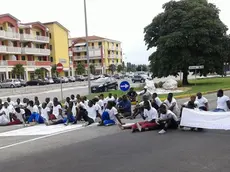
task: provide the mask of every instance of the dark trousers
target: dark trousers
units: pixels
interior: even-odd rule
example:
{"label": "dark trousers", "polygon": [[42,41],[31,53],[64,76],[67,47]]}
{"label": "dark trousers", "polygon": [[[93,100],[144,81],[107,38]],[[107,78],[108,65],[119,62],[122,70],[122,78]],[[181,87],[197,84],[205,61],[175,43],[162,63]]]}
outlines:
{"label": "dark trousers", "polygon": [[86,110],[80,110],[77,116],[77,120],[79,120],[83,119],[84,121],[89,123],[89,125],[95,122],[94,121],[94,120],[88,116],[88,114]]}
{"label": "dark trousers", "polygon": [[178,122],[173,119],[168,119],[168,120],[160,122],[159,125],[160,123],[160,129],[164,129],[166,131],[169,129],[177,129],[178,127]]}

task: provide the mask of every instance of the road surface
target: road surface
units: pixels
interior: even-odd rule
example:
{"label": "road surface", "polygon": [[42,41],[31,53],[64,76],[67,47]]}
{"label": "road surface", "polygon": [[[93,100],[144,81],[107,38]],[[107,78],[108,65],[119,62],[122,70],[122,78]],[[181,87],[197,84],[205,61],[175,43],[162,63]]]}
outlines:
{"label": "road surface", "polygon": [[[170,131],[164,135],[158,135],[156,130],[142,133],[136,133],[132,134],[129,130],[125,131],[121,131],[118,127],[114,126],[110,127],[100,127],[94,126],[83,128],[79,126],[69,126],[69,128],[64,130],[62,125],[56,126],[60,130],[56,132],[51,128],[44,128],[47,126],[39,126],[28,128],[23,128],[20,126],[0,127],[0,171],[7,172],[43,172],[47,171],[52,172],[70,172],[74,171],[87,172],[142,172],[140,171],[151,172],[155,171],[164,172],[172,171],[185,172],[229,172],[230,166],[229,162],[230,160],[229,152],[230,148],[230,131],[221,131],[207,130],[201,133],[195,132]],[[205,96],[209,99],[211,108],[215,108],[216,95],[212,94]],[[188,99],[179,100],[180,104]],[[230,95],[229,91],[225,94]],[[124,121],[127,122],[134,122],[132,121]]]}

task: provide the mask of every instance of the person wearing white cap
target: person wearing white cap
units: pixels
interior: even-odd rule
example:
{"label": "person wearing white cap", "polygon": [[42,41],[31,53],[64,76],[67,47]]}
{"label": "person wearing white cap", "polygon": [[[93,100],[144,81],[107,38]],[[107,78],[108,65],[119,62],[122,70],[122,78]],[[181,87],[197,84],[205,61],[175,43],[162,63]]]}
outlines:
{"label": "person wearing white cap", "polygon": [[148,97],[148,100],[151,100],[151,94],[149,90],[148,92],[148,87],[146,86],[145,85],[144,90],[143,90],[137,94],[141,96],[142,96],[142,100],[143,102],[143,97],[146,96]]}

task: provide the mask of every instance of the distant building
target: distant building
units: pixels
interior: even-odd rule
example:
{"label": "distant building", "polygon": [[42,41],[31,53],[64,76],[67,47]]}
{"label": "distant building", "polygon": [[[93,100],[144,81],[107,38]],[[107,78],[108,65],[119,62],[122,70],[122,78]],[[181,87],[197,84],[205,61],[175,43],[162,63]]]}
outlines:
{"label": "distant building", "polygon": [[[88,37],[89,47],[89,51],[90,65],[94,65],[96,74],[101,74],[110,73],[109,69],[109,65],[113,64],[117,66],[122,63],[122,51],[121,42],[119,41],[114,40],[101,37],[97,36],[90,36]],[[86,38],[84,37],[79,37],[75,38],[70,38],[70,40],[72,44],[71,49],[72,53],[70,53],[72,58],[73,68],[76,68],[79,63],[81,63],[85,66],[87,67],[87,59],[86,54],[87,56],[86,45]]]}

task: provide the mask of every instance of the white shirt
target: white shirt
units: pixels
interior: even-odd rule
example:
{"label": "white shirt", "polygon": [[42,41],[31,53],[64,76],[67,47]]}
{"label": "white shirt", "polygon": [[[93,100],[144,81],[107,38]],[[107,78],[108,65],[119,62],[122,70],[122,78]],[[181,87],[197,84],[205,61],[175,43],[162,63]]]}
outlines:
{"label": "white shirt", "polygon": [[176,121],[178,121],[178,120],[177,116],[171,111],[169,110],[168,109],[166,114],[160,114],[160,119],[163,120],[169,119],[172,118]]}
{"label": "white shirt", "polygon": [[101,114],[102,114],[102,110],[101,107],[98,102],[95,104],[96,111],[100,112],[98,113]]}
{"label": "white shirt", "polygon": [[52,109],[53,106],[53,102],[51,100],[47,105],[48,108],[51,109]]}
{"label": "white shirt", "polygon": [[167,98],[164,102],[168,107],[171,107],[174,103],[175,105],[173,111],[173,113],[176,113],[174,114],[179,115],[179,110],[180,112],[176,99],[174,98],[173,97],[171,103],[170,103]]}
{"label": "white shirt", "polygon": [[32,109],[32,112],[30,113],[39,113],[39,110],[37,105],[34,105]]}
{"label": "white shirt", "polygon": [[82,107],[83,109],[87,109],[87,105],[86,107],[85,103],[81,102],[77,104],[78,109],[79,108]]}
{"label": "white shirt", "polygon": [[145,120],[150,121],[151,121],[155,119],[157,119],[158,115],[158,113],[156,109],[154,108],[150,108],[150,110],[144,109],[144,117],[148,118]]}
{"label": "white shirt", "polygon": [[[196,102],[195,100],[194,105],[198,107],[199,102],[197,100]],[[186,102],[182,105],[187,106],[188,106],[189,101]]]}
{"label": "white shirt", "polygon": [[[144,101],[143,101],[138,104],[141,106],[145,105],[144,104]],[[149,100],[148,101],[151,108],[152,106],[151,101]]]}
{"label": "white shirt", "polygon": [[109,113],[110,119],[111,120],[115,121],[116,120],[116,116],[118,113],[117,109],[114,107],[113,106],[111,110],[107,109],[105,110]]}
{"label": "white shirt", "polygon": [[46,108],[42,109],[44,108],[41,108],[41,115],[47,122],[49,119],[48,113],[50,110],[47,106]]}
{"label": "white shirt", "polygon": [[226,111],[228,111],[227,101],[230,101],[230,98],[228,96],[224,95],[222,97],[218,97],[217,100],[217,109],[222,109]]}
{"label": "white shirt", "polygon": [[12,101],[6,103],[9,103],[7,104],[14,106],[15,103]]}
{"label": "white shirt", "polygon": [[98,103],[102,109],[102,106],[104,109],[105,104],[104,100],[100,99],[98,102]]}
{"label": "white shirt", "polygon": [[10,122],[9,117],[8,119],[6,112],[5,113],[5,109],[2,108],[0,111],[0,113],[4,113],[4,114],[0,116],[0,123],[1,125],[5,125],[9,123]]}
{"label": "white shirt", "polygon": [[95,105],[91,106],[93,107],[87,107],[88,117],[89,117],[95,121],[96,119],[97,114],[96,111],[97,111]]}
{"label": "white shirt", "polygon": [[67,102],[66,102],[63,104],[65,105],[63,106],[68,108],[69,107],[69,103]]}
{"label": "white shirt", "polygon": [[203,107],[205,107],[205,104],[209,102],[208,101],[205,97],[202,96],[199,100],[197,96],[196,99],[196,100],[198,108]]}
{"label": "white shirt", "polygon": [[57,106],[53,106],[53,115],[57,118],[55,119],[59,119],[59,110],[62,109],[60,105],[58,104]]}
{"label": "white shirt", "polygon": [[157,98],[156,96],[155,101],[159,108],[161,106],[162,102],[158,96]]}
{"label": "white shirt", "polygon": [[7,109],[9,113],[13,113],[14,112],[14,108],[12,104],[10,104],[7,108]]}
{"label": "white shirt", "polygon": [[22,115],[25,114],[25,111],[22,109],[21,108],[19,113],[15,111],[15,114],[17,118],[18,119],[22,122],[24,123],[24,121]]}
{"label": "white shirt", "polygon": [[106,103],[108,103],[110,101],[115,101],[115,99],[112,95],[112,97],[107,97],[106,99]]}
{"label": "white shirt", "polygon": [[1,110],[1,112],[5,112],[6,115],[8,119],[10,119],[9,112],[8,108],[3,107]]}

